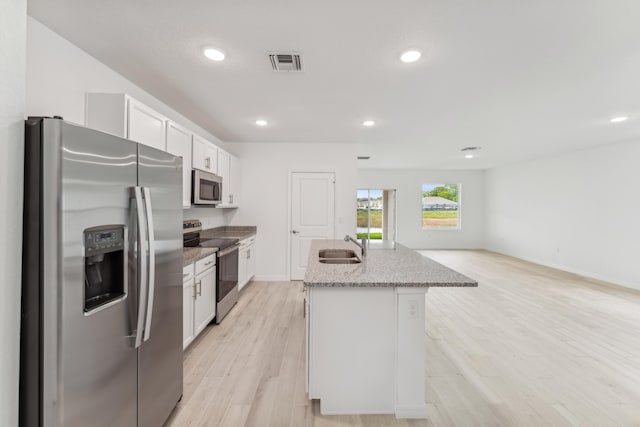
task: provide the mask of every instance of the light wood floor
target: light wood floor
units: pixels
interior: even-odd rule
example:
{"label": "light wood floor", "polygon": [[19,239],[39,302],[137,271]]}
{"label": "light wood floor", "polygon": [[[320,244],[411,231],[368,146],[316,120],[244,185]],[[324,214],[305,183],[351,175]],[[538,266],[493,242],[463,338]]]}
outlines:
{"label": "light wood floor", "polygon": [[221,325],[208,327],[184,354],[184,397],[167,426],[318,426],[635,426],[640,426],[640,293],[623,289],[484,251],[424,251],[428,256],[478,280],[479,288],[431,288],[427,295],[427,318],[426,323],[428,420],[397,420],[392,416],[320,416],[316,402],[308,402],[304,389],[304,339],[303,294],[300,282],[254,282],[242,291],[239,303]]}

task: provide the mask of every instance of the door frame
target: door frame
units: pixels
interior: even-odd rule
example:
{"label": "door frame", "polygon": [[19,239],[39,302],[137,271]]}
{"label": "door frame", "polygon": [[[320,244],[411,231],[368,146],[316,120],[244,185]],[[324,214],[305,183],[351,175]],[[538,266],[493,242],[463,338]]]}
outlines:
{"label": "door frame", "polygon": [[333,220],[333,239],[335,239],[336,227],[335,221],[336,217],[336,193],[337,173],[335,169],[329,169],[289,169],[288,171],[287,214],[287,253],[286,266],[287,270],[286,277],[286,281],[291,281],[291,260],[292,244],[291,240],[292,218],[292,181],[294,173],[332,173],[334,176],[334,192],[333,197],[334,197]]}

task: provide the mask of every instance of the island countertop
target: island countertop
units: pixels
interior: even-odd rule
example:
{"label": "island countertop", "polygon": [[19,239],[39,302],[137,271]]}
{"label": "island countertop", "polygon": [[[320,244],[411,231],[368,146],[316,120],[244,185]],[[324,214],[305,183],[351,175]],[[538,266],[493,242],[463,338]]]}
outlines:
{"label": "island countertop", "polygon": [[[478,282],[428,258],[411,249],[397,243],[387,243],[376,248],[373,241],[366,256],[362,258],[360,248],[351,242],[346,242],[342,240],[313,240],[310,247],[308,262],[303,285],[310,287],[478,287]],[[320,249],[349,249],[354,250],[362,262],[358,264],[325,264],[319,262],[319,253]]]}

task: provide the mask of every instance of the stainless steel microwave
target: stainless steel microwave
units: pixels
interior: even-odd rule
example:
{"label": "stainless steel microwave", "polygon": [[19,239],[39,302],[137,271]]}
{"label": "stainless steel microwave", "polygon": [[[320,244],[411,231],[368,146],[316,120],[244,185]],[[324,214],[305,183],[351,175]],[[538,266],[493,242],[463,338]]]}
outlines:
{"label": "stainless steel microwave", "polygon": [[206,172],[194,169],[192,172],[192,194],[191,201],[193,205],[215,205],[221,203],[222,187],[222,177]]}

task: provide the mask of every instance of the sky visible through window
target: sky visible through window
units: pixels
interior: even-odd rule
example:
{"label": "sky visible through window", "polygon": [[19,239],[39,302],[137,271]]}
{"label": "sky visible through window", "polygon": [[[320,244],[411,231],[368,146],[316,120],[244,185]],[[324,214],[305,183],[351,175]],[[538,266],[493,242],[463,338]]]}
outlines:
{"label": "sky visible through window", "polygon": [[357,198],[360,199],[366,199],[368,196],[372,199],[382,198],[383,190],[357,190]]}
{"label": "sky visible through window", "polygon": [[446,185],[441,183],[437,183],[435,184],[423,184],[422,187],[422,191],[430,191],[437,187]]}

